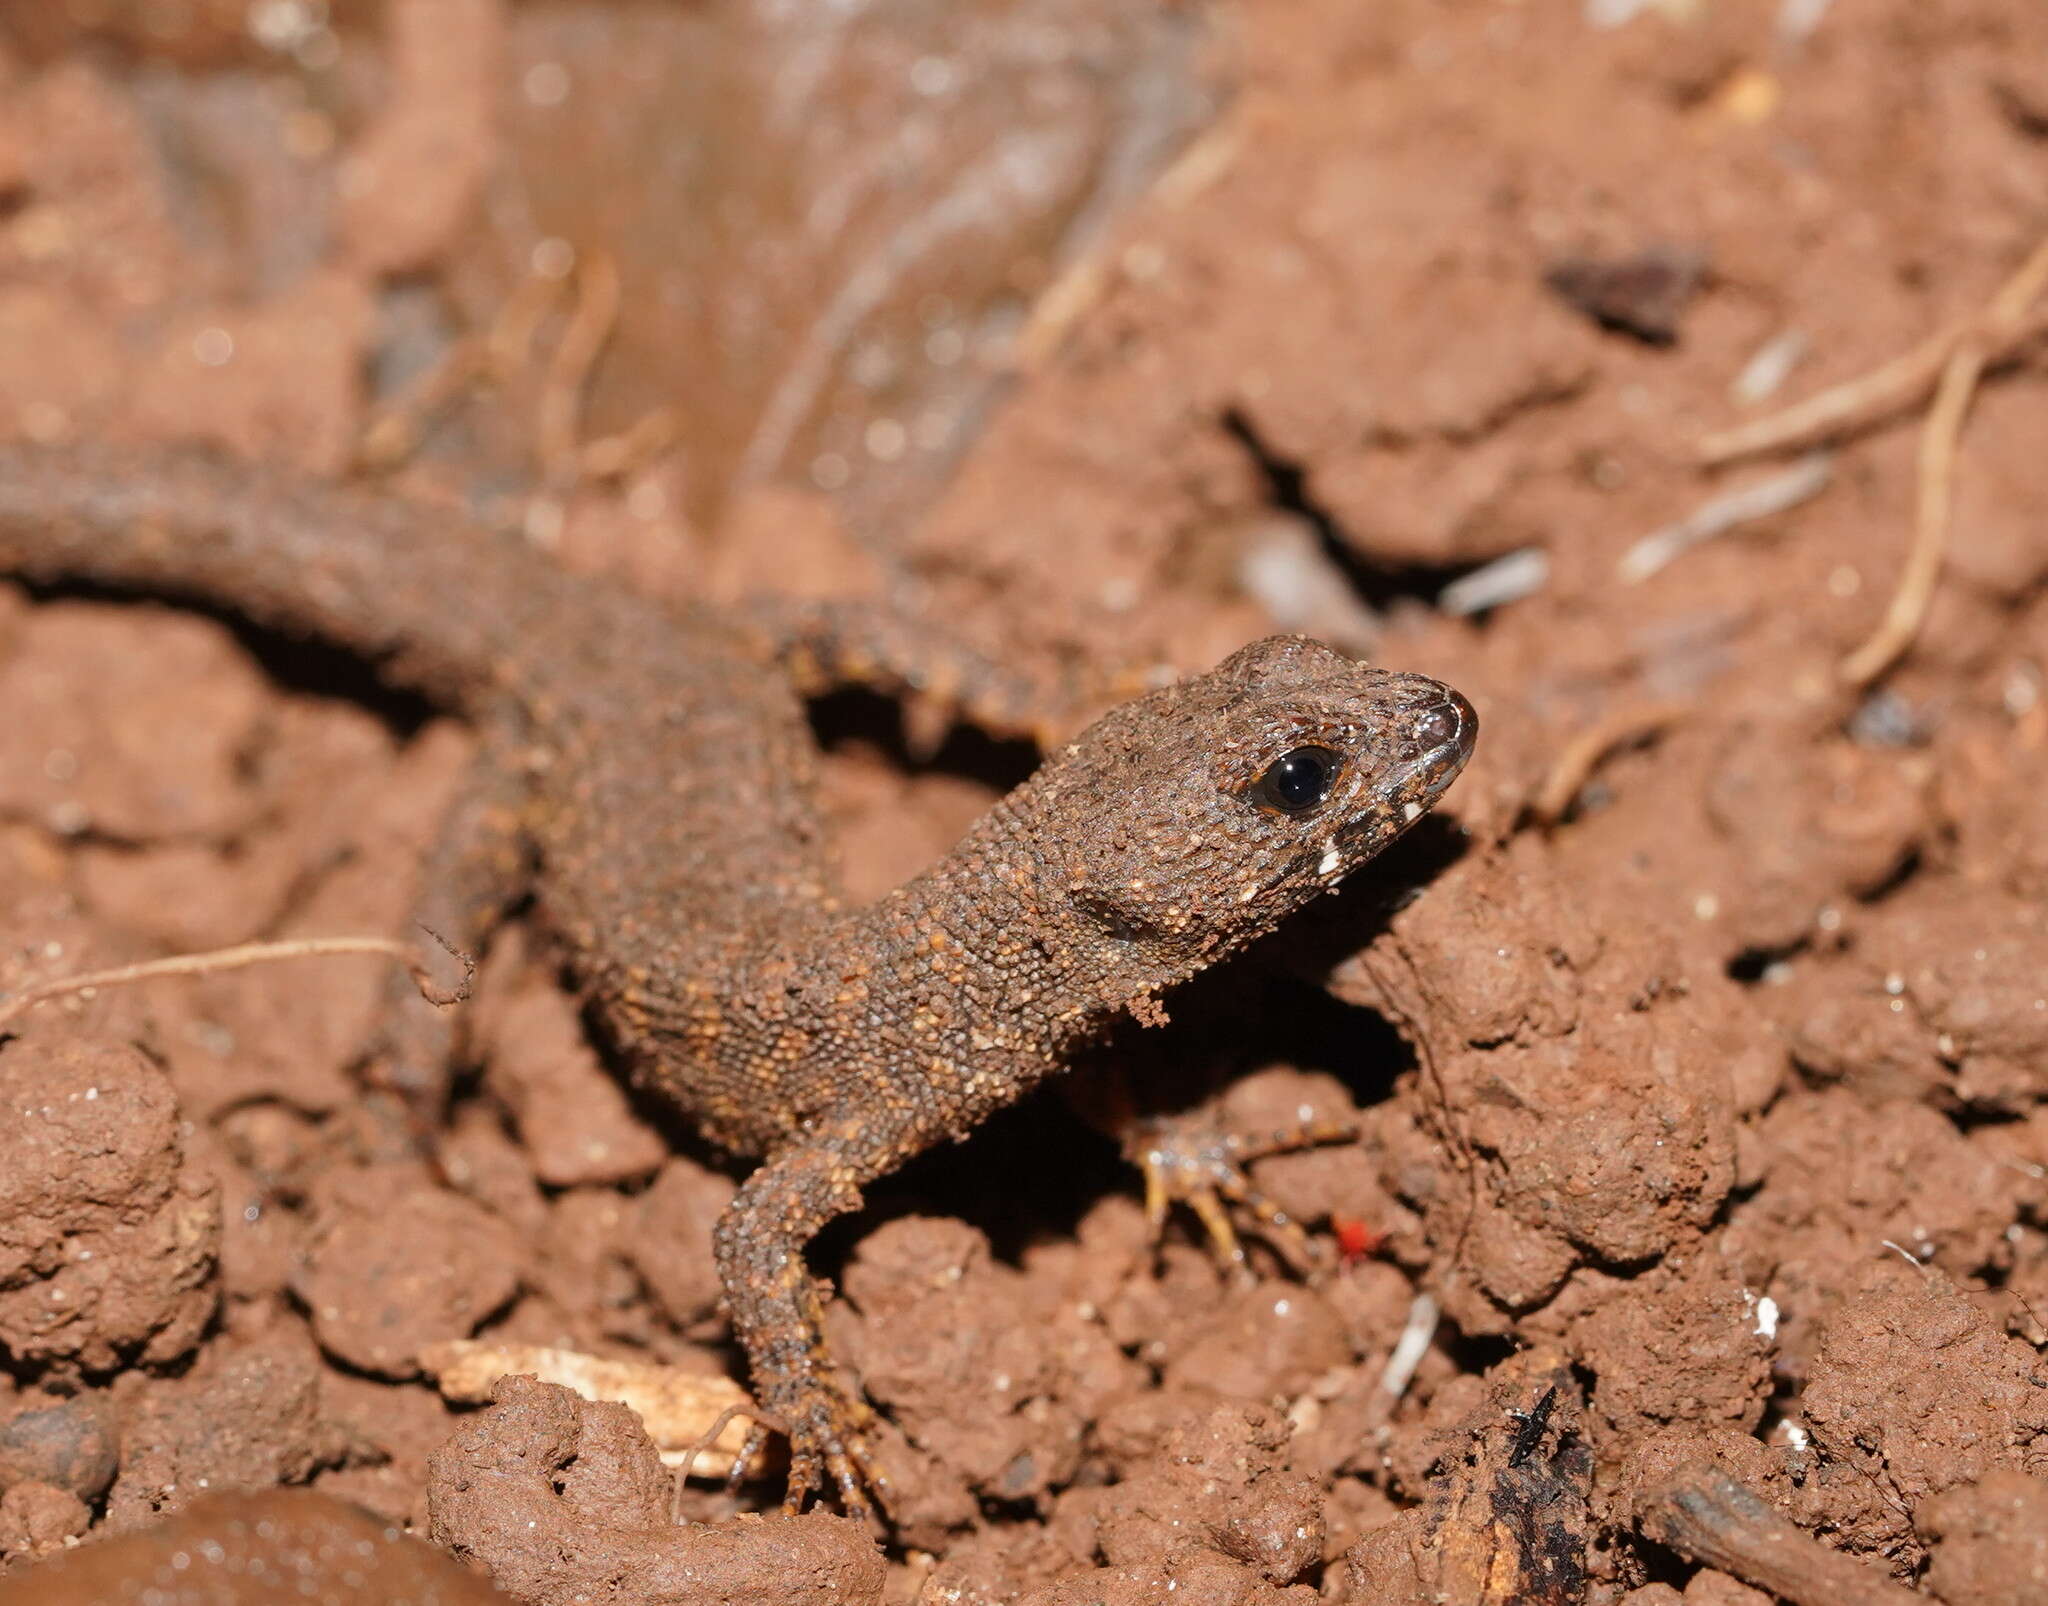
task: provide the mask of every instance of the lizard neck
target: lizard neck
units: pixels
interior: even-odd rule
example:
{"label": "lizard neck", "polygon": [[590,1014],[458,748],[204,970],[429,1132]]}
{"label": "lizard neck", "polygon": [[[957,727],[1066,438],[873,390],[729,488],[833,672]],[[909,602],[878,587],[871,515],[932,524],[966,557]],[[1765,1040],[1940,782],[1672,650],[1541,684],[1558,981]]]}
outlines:
{"label": "lizard neck", "polygon": [[900,988],[898,997],[877,1001],[913,1012],[932,1009],[942,996],[957,1000],[948,1007],[973,1020],[984,1040],[994,1033],[1054,1061],[1125,1013],[1152,1014],[1157,996],[1202,969],[1202,961],[1171,962],[1138,942],[1115,937],[1067,895],[1059,868],[1045,862],[1029,833],[1013,830],[1001,805],[939,863],[874,904],[847,917],[862,933],[856,945],[883,960],[878,969]]}
{"label": "lizard neck", "polygon": [[[1065,1066],[1074,1047],[1099,1036],[1120,1014],[1159,1019],[1156,997],[1208,963],[1209,951],[1169,951],[1115,934],[1075,899],[1056,821],[1036,807],[1029,783],[990,812],[939,864],[872,904],[776,926],[712,986],[684,979],[628,998],[627,1038],[672,1043],[697,1071],[665,1077],[662,1090],[689,1110],[712,1138],[742,1152],[772,1152],[816,1123],[858,1108],[885,1111],[892,1141],[904,1156],[963,1132]],[[820,1062],[834,1067],[830,1077],[811,1074]]]}

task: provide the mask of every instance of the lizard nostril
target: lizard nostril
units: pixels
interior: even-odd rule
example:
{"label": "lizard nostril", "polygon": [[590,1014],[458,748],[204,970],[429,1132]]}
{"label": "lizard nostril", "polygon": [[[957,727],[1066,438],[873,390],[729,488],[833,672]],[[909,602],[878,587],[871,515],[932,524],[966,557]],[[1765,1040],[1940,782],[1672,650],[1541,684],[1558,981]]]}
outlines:
{"label": "lizard nostril", "polygon": [[1460,735],[1463,722],[1459,708],[1452,703],[1441,703],[1425,712],[1417,721],[1413,733],[1416,744],[1429,752],[1453,745]]}

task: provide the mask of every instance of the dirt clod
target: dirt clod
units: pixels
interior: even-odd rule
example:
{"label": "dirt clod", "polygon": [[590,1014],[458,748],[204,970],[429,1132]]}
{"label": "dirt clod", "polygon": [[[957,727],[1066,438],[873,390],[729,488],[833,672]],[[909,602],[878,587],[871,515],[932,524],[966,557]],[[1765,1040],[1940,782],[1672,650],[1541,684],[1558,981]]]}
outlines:
{"label": "dirt clod", "polygon": [[47,1404],[27,1404],[0,1424],[0,1492],[19,1482],[32,1481],[65,1489],[84,1500],[98,1499],[112,1481],[119,1464],[118,1440],[106,1401],[96,1395],[83,1395]]}
{"label": "dirt clod", "polygon": [[1893,1550],[1912,1541],[1911,1514],[1924,1500],[2002,1469],[2036,1476],[2048,1471],[2048,1375],[2033,1349],[2003,1332],[1995,1316],[1937,1270],[1907,1265],[1895,1257],[1872,1266],[1822,1331],[1801,1403],[1802,1416],[1824,1454],[1862,1469],[1875,1497],[1843,1536],[1856,1548]]}
{"label": "dirt clod", "polygon": [[322,1370],[303,1331],[281,1326],[275,1333],[240,1345],[216,1345],[194,1372],[144,1394],[123,1415],[120,1471],[106,1499],[107,1521],[117,1528],[135,1528],[206,1495],[233,1490],[260,1491],[305,1480],[317,1469],[342,1463],[354,1448],[348,1433],[324,1414]]}
{"label": "dirt clod", "polygon": [[1977,1482],[1940,1494],[1920,1504],[1915,1513],[1917,1527],[1934,1545],[1927,1578],[1932,1591],[1951,1606],[2016,1606],[2048,1596],[2048,1481],[2006,1467],[1989,1471]]}
{"label": "dirt clod", "polygon": [[23,1606],[74,1606],[80,1602],[150,1602],[152,1606],[268,1606],[291,1599],[437,1603],[441,1606],[492,1606],[508,1599],[449,1558],[352,1505],[308,1491],[275,1489],[251,1494],[216,1494],[195,1502],[170,1521],[91,1545],[9,1583],[9,1600]]}
{"label": "dirt clod", "polygon": [[878,1602],[885,1574],[881,1554],[856,1523],[832,1516],[763,1517],[714,1528],[672,1524],[668,1478],[638,1421],[623,1405],[586,1402],[560,1387],[513,1376],[499,1383],[494,1405],[465,1425],[431,1458],[428,1497],[432,1538],[479,1566],[514,1599],[537,1606],[583,1595],[629,1606],[653,1606],[684,1590],[734,1602]]}
{"label": "dirt clod", "polygon": [[438,1340],[466,1337],[507,1303],[517,1288],[523,1256],[512,1232],[503,1222],[466,1198],[434,1187],[417,1187],[394,1194],[382,1191],[377,1173],[365,1173],[340,1188],[331,1215],[309,1246],[305,1271],[295,1286],[323,1347],[350,1365],[397,1380],[419,1376],[421,1349]]}
{"label": "dirt clod", "polygon": [[0,1348],[20,1365],[50,1373],[103,1372],[129,1360],[159,1366],[190,1353],[216,1305],[213,1269],[220,1233],[218,1195],[210,1179],[187,1165],[172,1090],[164,1075],[131,1047],[106,1043],[27,1038],[0,1049],[0,1212]]}

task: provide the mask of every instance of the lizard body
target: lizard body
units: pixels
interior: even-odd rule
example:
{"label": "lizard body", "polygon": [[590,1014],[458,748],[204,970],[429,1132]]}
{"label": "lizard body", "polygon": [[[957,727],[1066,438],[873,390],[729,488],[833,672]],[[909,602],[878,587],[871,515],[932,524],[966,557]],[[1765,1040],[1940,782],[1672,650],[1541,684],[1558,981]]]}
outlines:
{"label": "lizard body", "polygon": [[1153,1018],[1160,995],[1264,931],[1374,855],[1438,799],[1468,757],[1477,724],[1466,701],[1435,681],[1358,665],[1304,638],[1274,637],[1241,650],[1212,672],[1124,703],[1052,756],[929,871],[864,908],[839,897],[815,806],[817,757],[798,697],[755,643],[708,610],[679,608],[565,572],[539,552],[398,499],[294,480],[201,454],[0,448],[0,572],[190,598],[363,654],[391,680],[467,715],[484,736],[473,805],[457,809],[455,832],[478,837],[447,857],[435,914],[465,946],[480,941],[524,870],[591,1006],[632,1072],[730,1150],[762,1158],[717,1227],[714,1247],[729,1309],[763,1404],[792,1439],[791,1505],[829,1474],[853,1506],[878,1479],[867,1452],[868,1408],[830,1366],[819,1335],[820,1297],[802,1250],[824,1223],[859,1206],[863,1185],[1021,1096],[1124,1013]]}

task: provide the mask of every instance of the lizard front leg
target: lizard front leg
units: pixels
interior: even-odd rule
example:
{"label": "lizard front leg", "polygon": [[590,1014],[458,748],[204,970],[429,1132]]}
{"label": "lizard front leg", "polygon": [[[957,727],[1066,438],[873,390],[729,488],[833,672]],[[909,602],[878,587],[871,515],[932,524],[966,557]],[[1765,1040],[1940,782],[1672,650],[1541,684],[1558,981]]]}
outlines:
{"label": "lizard front leg", "polygon": [[[803,1259],[806,1246],[830,1220],[860,1207],[862,1186],[902,1163],[906,1145],[886,1116],[871,1112],[828,1119],[767,1159],[747,1180],[722,1215],[713,1234],[714,1254],[734,1329],[748,1355],[755,1393],[763,1408],[789,1435],[791,1464],[784,1509],[795,1513],[829,1473],[851,1515],[867,1512],[869,1490],[886,1503],[889,1483],[875,1464],[870,1434],[875,1412],[832,1363],[823,1341],[821,1291]],[[766,1432],[757,1426],[736,1466],[749,1464]]]}

